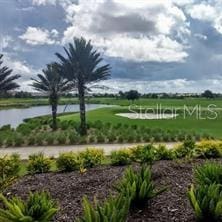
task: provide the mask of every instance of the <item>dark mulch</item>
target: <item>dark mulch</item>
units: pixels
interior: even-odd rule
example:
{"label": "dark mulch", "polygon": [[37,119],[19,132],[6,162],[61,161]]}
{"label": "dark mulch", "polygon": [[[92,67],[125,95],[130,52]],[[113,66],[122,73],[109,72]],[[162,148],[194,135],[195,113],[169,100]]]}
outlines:
{"label": "dark mulch", "polygon": [[[17,181],[7,192],[10,195],[18,195],[25,198],[29,191],[46,190],[50,192],[53,198],[54,198],[59,202],[60,210],[56,216],[54,221],[61,222],[73,222],[77,216],[81,215],[82,209],[81,204],[83,195],[87,195],[92,200],[94,195],[100,200],[102,200],[108,196],[110,192],[113,192],[112,185],[122,176],[125,167],[119,167],[104,166],[90,169],[83,175],[80,175],[79,172],[63,173],[54,173],[42,174],[31,176],[26,176]],[[186,222],[190,222],[195,221],[193,213],[188,201],[186,193],[188,188],[192,181],[192,167],[205,161],[201,160],[195,160],[191,162],[159,161],[154,164],[152,169],[154,180],[158,188],[167,186],[168,190],[149,202],[145,208],[141,210],[137,209],[131,210],[128,221],[132,222],[133,221],[140,222],[144,221],[153,222]]]}

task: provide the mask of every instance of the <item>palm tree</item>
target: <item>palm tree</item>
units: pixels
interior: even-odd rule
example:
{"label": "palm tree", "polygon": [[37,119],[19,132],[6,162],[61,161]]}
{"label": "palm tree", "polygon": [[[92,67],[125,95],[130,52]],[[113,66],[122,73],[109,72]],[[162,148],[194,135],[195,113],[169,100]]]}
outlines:
{"label": "palm tree", "polygon": [[15,89],[19,87],[19,85],[13,81],[16,80],[21,77],[19,76],[21,75],[12,75],[12,69],[10,69],[6,66],[1,67],[1,66],[3,63],[2,59],[4,55],[0,54],[0,94],[2,94],[14,89]]}
{"label": "palm tree", "polygon": [[63,78],[60,71],[59,66],[57,63],[52,63],[47,65],[47,68],[42,70],[43,74],[44,75],[40,74],[37,75],[38,79],[31,79],[34,81],[31,85],[34,89],[40,92],[45,93],[49,96],[49,102],[51,106],[52,110],[52,118],[53,122],[52,125],[52,129],[55,130],[57,129],[57,111],[58,101],[61,94],[73,89],[73,84]]}
{"label": "palm tree", "polygon": [[103,59],[102,59],[100,54],[97,50],[93,49],[90,41],[87,41],[83,38],[74,38],[74,44],[70,43],[68,44],[68,48],[64,48],[67,57],[62,56],[61,54],[57,53],[56,54],[60,61],[60,64],[63,69],[63,75],[70,81],[74,83],[78,91],[80,110],[80,116],[81,124],[80,126],[81,134],[84,135],[87,133],[86,128],[85,104],[85,93],[89,84],[93,84],[98,82],[98,81],[107,79],[110,75],[110,71],[111,69],[109,64],[99,66]]}

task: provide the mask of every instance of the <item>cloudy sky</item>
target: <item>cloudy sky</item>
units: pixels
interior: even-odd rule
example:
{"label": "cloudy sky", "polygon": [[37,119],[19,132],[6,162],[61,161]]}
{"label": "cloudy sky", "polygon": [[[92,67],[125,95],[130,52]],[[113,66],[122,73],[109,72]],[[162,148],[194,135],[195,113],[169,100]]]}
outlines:
{"label": "cloudy sky", "polygon": [[142,92],[200,92],[206,89],[210,89],[216,92],[222,92],[222,0],[207,0],[203,1],[195,0],[0,0],[0,53],[4,53],[4,61],[9,67],[13,68],[14,72],[22,75],[20,82],[22,90],[31,90],[29,86],[30,78],[41,72],[46,64],[56,60],[55,52],[63,53],[63,47],[75,37],[83,36],[87,39],[91,39],[94,46],[100,50],[106,62],[110,63],[112,67],[111,79],[101,84],[109,86],[109,91],[113,92],[121,90],[136,89]]}

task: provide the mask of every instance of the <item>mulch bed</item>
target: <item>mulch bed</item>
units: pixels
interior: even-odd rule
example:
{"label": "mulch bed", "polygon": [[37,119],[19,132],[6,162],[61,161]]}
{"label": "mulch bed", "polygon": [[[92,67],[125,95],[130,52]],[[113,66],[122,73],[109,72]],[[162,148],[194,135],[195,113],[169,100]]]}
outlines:
{"label": "mulch bed", "polygon": [[[96,168],[90,169],[84,174],[80,176],[79,172],[63,173],[54,173],[40,174],[32,176],[26,176],[20,179],[5,192],[9,195],[18,195],[24,198],[31,191],[38,191],[45,190],[50,192],[53,198],[54,198],[59,202],[60,210],[53,221],[60,222],[73,222],[75,218],[81,215],[82,211],[81,205],[83,196],[86,195],[92,200],[95,195],[100,201],[107,197],[109,194],[114,192],[112,186],[120,178],[124,171],[125,167],[100,166]],[[156,186],[160,188],[167,186],[168,190],[152,200],[142,209],[135,209],[131,210],[128,219],[130,222],[134,221],[139,222],[145,221],[152,222],[191,222],[195,221],[194,215],[187,198],[187,190],[192,181],[192,167],[204,162],[204,160],[195,160],[191,162],[179,161],[159,161],[154,164],[152,168],[153,176]],[[135,164],[134,167],[138,167]]]}

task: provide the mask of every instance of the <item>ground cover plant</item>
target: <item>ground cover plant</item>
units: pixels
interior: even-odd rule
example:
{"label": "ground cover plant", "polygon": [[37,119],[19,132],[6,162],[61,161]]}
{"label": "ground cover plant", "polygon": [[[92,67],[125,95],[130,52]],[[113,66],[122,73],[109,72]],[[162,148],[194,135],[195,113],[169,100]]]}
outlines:
{"label": "ground cover plant", "polygon": [[18,197],[12,197],[14,198],[7,200],[1,193],[0,197],[0,201],[2,201],[5,207],[5,209],[0,209],[0,220],[2,221],[13,222],[17,221],[32,222],[38,221],[39,222],[47,222],[51,221],[53,217],[56,213],[58,209],[56,202],[52,200],[49,194],[45,192],[38,192],[34,193],[30,193],[27,200],[25,201],[24,201]]}
{"label": "ground cover plant", "polygon": [[21,161],[19,156],[15,154],[11,156],[5,156],[0,158],[0,191],[1,191],[8,186],[19,176],[20,166]]}
{"label": "ground cover plant", "polygon": [[157,196],[161,193],[165,191],[165,188],[157,191],[154,184],[152,180],[150,166],[147,166],[143,165],[138,171],[134,171],[130,166],[126,171],[123,177],[117,185],[115,185],[115,189],[121,194],[125,196],[130,198],[130,200],[131,206],[136,207],[143,206],[146,202],[147,201]]}

